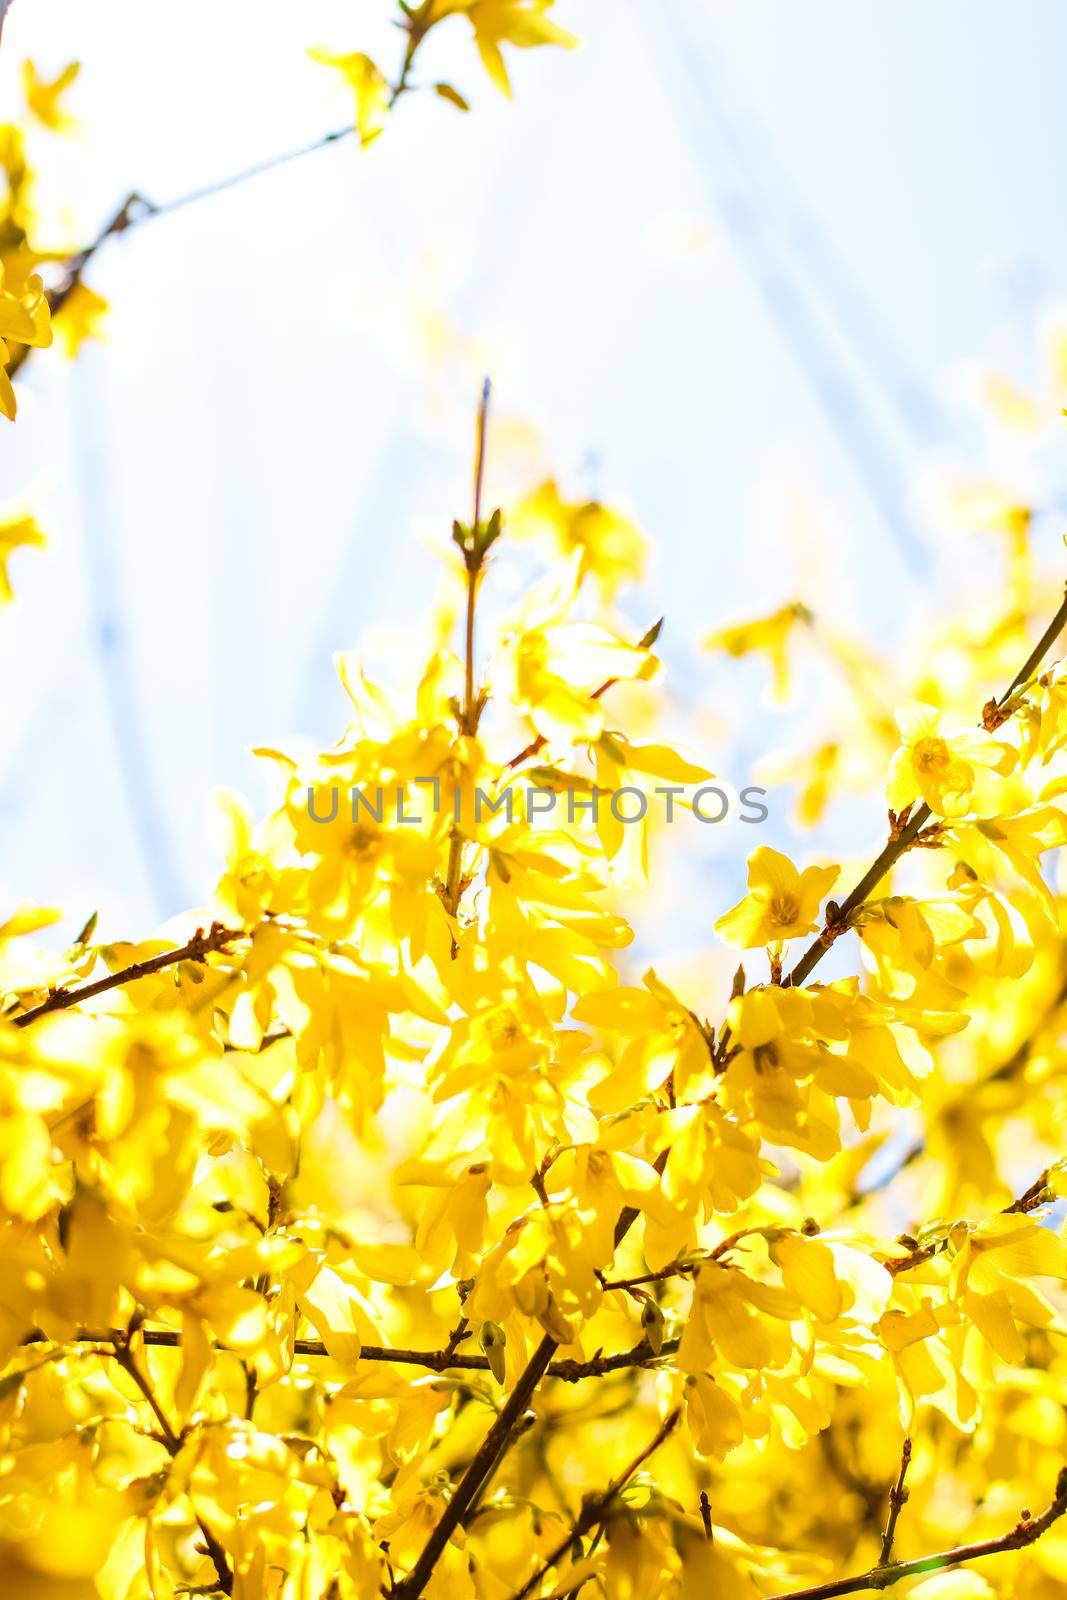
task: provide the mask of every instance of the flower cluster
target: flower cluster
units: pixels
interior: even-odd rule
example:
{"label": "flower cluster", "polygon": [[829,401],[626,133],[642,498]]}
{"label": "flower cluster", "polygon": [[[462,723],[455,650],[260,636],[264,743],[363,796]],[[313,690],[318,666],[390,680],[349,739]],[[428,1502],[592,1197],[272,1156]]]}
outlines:
{"label": "flower cluster", "polygon": [[[263,819],[232,789],[215,794],[211,822],[220,870],[208,904],[139,943],[103,942],[92,921],[66,950],[41,942],[56,913],[24,906],[0,922],[0,1577],[17,1598],[142,1600],[222,1593],[240,1600],[523,1600],[576,1595],[808,1599],[924,1579],[913,1594],[1055,1600],[1066,1577],[1067,1317],[1064,895],[1052,854],[1067,841],[1067,672],[1050,658],[1067,616],[1062,587],[1046,575],[1013,496],[1002,615],[953,621],[894,678],[798,601],[709,636],[730,657],[765,651],[783,693],[799,641],[823,645],[853,695],[848,718],[791,767],[804,821],[817,819],[840,777],[874,786],[886,831],[872,862],[797,863],[766,843],[753,850],[741,901],[687,866],[686,893],[705,909],[706,964],[645,963],[641,896],[676,844],[650,806],[630,826],[613,800],[705,786],[712,770],[669,734],[658,624],[641,633],[614,606],[643,570],[645,542],[626,515],[543,482],[509,509],[483,507],[489,392],[480,408],[474,508],[441,539],[445,594],[409,679],[385,683],[359,651],[336,660],[351,714],[335,745],[312,755],[261,749],[278,795]],[[361,142],[375,139],[432,27],[464,18],[491,78],[508,88],[503,47],[569,43],[544,0],[430,0],[401,8],[406,55],[393,86],[366,55],[317,52],[355,90]],[[36,274],[21,136],[5,128],[0,351],[47,342],[50,306]],[[486,624],[483,594],[512,536],[549,555],[516,605]],[[28,69],[25,92],[37,121],[59,130],[71,70],[50,83]],[[0,601],[9,551],[41,539],[22,509],[0,519]],[[549,809],[494,803],[512,791],[566,797]]]}

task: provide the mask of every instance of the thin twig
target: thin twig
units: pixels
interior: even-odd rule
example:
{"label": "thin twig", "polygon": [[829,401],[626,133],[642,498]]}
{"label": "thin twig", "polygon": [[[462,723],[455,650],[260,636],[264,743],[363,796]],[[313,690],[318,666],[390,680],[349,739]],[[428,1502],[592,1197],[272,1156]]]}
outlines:
{"label": "thin twig", "polygon": [[652,1272],[625,1278],[611,1280],[601,1277],[601,1286],[605,1291],[628,1290],[642,1285],[668,1280],[673,1277],[689,1275],[696,1272],[705,1260],[720,1261],[746,1238],[765,1231],[757,1226],[741,1229],[725,1237],[710,1250],[702,1254],[677,1259],[668,1263],[662,1268]]}
{"label": "thin twig", "polygon": [[[1052,1197],[1049,1188],[1049,1172],[1047,1168],[1017,1197],[1001,1210],[1001,1215],[1021,1214],[1026,1215],[1049,1202]],[[938,1253],[943,1246],[944,1240],[936,1240],[931,1243],[914,1247],[906,1256],[886,1259],[881,1263],[893,1277],[924,1263]]]}
{"label": "thin twig", "polygon": [[184,961],[203,962],[209,954],[220,950],[231,941],[247,936],[240,930],[229,929],[216,921],[206,932],[199,928],[185,945],[135,963],[99,979],[74,989],[60,988],[51,993],[46,1000],[24,1012],[6,1019],[18,1027],[26,1027],[45,1015],[74,1006],[99,994],[138,980]]}
{"label": "thin twig", "polygon": [[[482,539],[481,519],[489,404],[491,391],[490,379],[484,378],[477,415],[475,460],[473,490],[473,517],[468,541],[463,547],[466,569],[466,592],[464,664],[464,695],[457,720],[461,734],[471,736],[476,733],[481,709],[475,698],[475,626],[477,597],[487,549]],[[457,824],[452,825],[442,901],[452,917],[457,917],[462,894],[462,862],[463,838]],[[458,947],[453,940],[453,956],[458,955]]]}
{"label": "thin twig", "polygon": [[[169,215],[221,194],[348,138],[358,132],[358,123],[354,120],[298,146],[261,160],[226,176],[196,187],[166,201],[155,203],[137,192],[131,193],[109,222],[86,244],[70,255],[64,266],[62,280],[47,296],[51,316],[57,314],[80,283],[86,268],[105,242],[116,235],[130,231],[153,219]],[[398,79],[389,89],[388,108],[392,109],[403,95],[411,91],[410,75],[418,48],[429,29],[434,0],[425,1],[404,25],[408,40]],[[17,346],[8,365],[8,375],[13,378],[29,358],[32,346]]]}
{"label": "thin twig", "polygon": [[1024,1192],[1003,1208],[1003,1215],[1026,1214],[1046,1203],[1052,1198],[1049,1188],[1049,1173],[1047,1168]]}
{"label": "thin twig", "polygon": [[675,1408],[664,1420],[654,1437],[616,1478],[602,1491],[586,1497],[581,1512],[564,1538],[511,1599],[524,1600],[564,1558],[575,1543],[594,1527],[605,1520],[617,1496],[629,1480],[662,1444],[678,1424],[681,1408]]}
{"label": "thin twig", "polygon": [[[394,1600],[415,1600],[422,1592],[446,1543],[460,1522],[469,1504],[495,1470],[496,1464],[544,1375],[548,1372],[558,1343],[547,1334],[535,1351],[510,1398],[463,1475],[453,1497],[431,1535],[410,1574],[396,1589]],[[885,1259],[881,1264],[894,1276],[932,1258],[943,1245],[940,1241],[911,1250],[905,1257]],[[1047,1196],[1046,1173],[1005,1210],[1027,1212],[1042,1204]],[[638,1213],[629,1206],[619,1216],[615,1232],[615,1248],[621,1243]],[[615,1365],[645,1365],[645,1361],[605,1359]],[[664,1151],[654,1164],[661,1173],[669,1151]],[[663,1345],[662,1354],[677,1348],[677,1340]],[[736,1241],[732,1239],[716,1248],[722,1249]]]}
{"label": "thin twig", "polygon": [[[511,1435],[525,1411],[543,1376],[549,1371],[558,1342],[547,1333],[530,1359],[507,1402],[466,1470],[440,1520],[433,1530],[409,1575],[398,1587],[394,1600],[416,1600],[429,1580],[440,1555],[473,1499],[492,1475]],[[634,1209],[627,1206],[616,1223],[615,1248],[621,1243],[637,1215]],[[665,1151],[655,1164],[660,1172],[667,1156]]]}
{"label": "thin twig", "polygon": [[[132,191],[113,216],[90,241],[72,254],[65,262],[61,282],[47,293],[50,316],[56,316],[82,280],[85,270],[101,248],[110,238],[133,231],[149,221],[172,214],[220,194],[348,137],[357,131],[355,123],[349,123],[300,146],[262,160],[238,171],[185,192],[167,201],[156,203],[136,191]],[[18,346],[8,365],[9,376],[14,377],[29,358],[32,346]]]}
{"label": "thin twig", "polygon": [[[546,1375],[571,1383],[629,1369],[655,1365],[678,1349],[678,1339],[665,1340],[659,1353],[654,1352],[646,1340],[642,1340],[630,1349],[582,1360],[568,1358],[549,1362]],[[432,1350],[364,1345],[359,1356],[361,1361],[418,1366],[432,1372],[468,1371],[487,1372],[491,1370],[487,1357],[460,1352],[454,1349]],[[51,1339],[40,1329],[33,1329],[20,1340],[21,1347],[41,1345],[83,1345],[89,1347],[112,1343],[123,1336],[118,1330],[79,1330],[72,1339],[59,1341]],[[182,1348],[182,1333],[175,1329],[142,1328],[138,1331],[146,1347],[176,1349]],[[321,1339],[297,1338],[294,1343],[294,1355],[301,1357],[326,1359],[330,1354]],[[221,1353],[239,1355],[223,1343],[213,1346]]]}
{"label": "thin twig", "polygon": [[999,1537],[963,1545],[905,1562],[880,1564],[861,1574],[774,1595],[770,1600],[832,1600],[836,1597],[869,1589],[880,1590],[890,1587],[906,1578],[954,1567],[992,1555],[1018,1550],[1033,1544],[1067,1511],[1067,1466],[1058,1475],[1054,1497],[1047,1509],[1035,1518],[1023,1516],[1010,1531]]}
{"label": "thin twig", "polygon": [[[62,309],[80,283],[85,270],[102,245],[110,238],[134,227],[159,210],[134,190],[126,199],[93,239],[66,261],[62,281],[46,294],[50,317],[57,315]],[[35,347],[20,344],[13,352],[7,366],[9,377],[15,377]]]}
{"label": "thin twig", "polygon": [[[600,1353],[585,1361],[575,1359],[549,1360],[543,1374],[571,1383],[629,1369],[655,1366],[679,1349],[678,1337],[665,1340],[656,1352],[645,1337],[632,1348],[607,1355]],[[490,1371],[488,1357],[460,1352],[456,1347],[469,1329],[463,1317],[443,1350],[429,1350],[366,1344],[361,1347],[360,1361],[413,1365],[441,1373],[455,1370]],[[48,1345],[113,1346],[125,1338],[121,1330],[112,1328],[103,1330],[80,1329],[71,1340],[55,1341],[39,1329],[31,1329],[20,1341],[21,1346]],[[1001,1215],[1028,1214],[1050,1200],[1047,1169],[1002,1211]],[[931,1259],[941,1247],[942,1241],[916,1247],[904,1256],[881,1259],[881,1264],[893,1277]],[[695,1270],[701,1262],[674,1262],[660,1272],[623,1280],[603,1280],[604,1290],[618,1290]],[[179,1329],[139,1327],[139,1336],[146,1347],[181,1349],[183,1336]],[[321,1338],[295,1338],[294,1355],[311,1358],[327,1358],[330,1354]],[[757,1233],[760,1229],[744,1229],[722,1240],[708,1255],[708,1260],[721,1260],[746,1234]],[[220,1342],[213,1347],[221,1353],[240,1355]]]}
{"label": "thin twig", "polygon": [[905,1481],[912,1457],[912,1443],[910,1437],[904,1436],[899,1472],[896,1482],[890,1492],[888,1513],[879,1556],[879,1565],[884,1567],[890,1563],[897,1524],[901,1511],[908,1497]]}
{"label": "thin twig", "polygon": [[465,1315],[461,1315],[456,1325],[452,1330],[449,1336],[446,1347],[446,1354],[451,1356],[457,1351],[459,1346],[468,1335],[469,1327],[468,1321]]}
{"label": "thin twig", "polygon": [[510,1396],[465,1471],[439,1521],[434,1528],[410,1572],[394,1591],[394,1600],[413,1600],[422,1593],[431,1576],[441,1553],[477,1495],[488,1481],[548,1367],[558,1344],[552,1336],[546,1334],[537,1347]]}
{"label": "thin twig", "polygon": [[465,685],[462,723],[464,731],[469,734],[474,733],[475,697],[474,685],[475,667],[475,615],[478,584],[485,562],[478,555],[482,514],[482,503],[491,383],[487,376],[483,382],[477,417],[473,499],[472,538],[475,549],[474,558],[468,562],[465,631]]}
{"label": "thin twig", "polygon": [[388,103],[390,110],[402,95],[410,90],[409,78],[417,50],[430,25],[435,0],[422,0],[422,4],[413,12],[409,14],[405,26],[408,38],[400,73],[396,82],[391,89]]}
{"label": "thin twig", "polygon": [[[135,1384],[148,1404],[159,1427],[162,1444],[172,1458],[178,1455],[182,1447],[181,1437],[172,1426],[161,1406],[148,1379],[137,1364],[130,1347],[129,1336],[116,1332],[112,1337],[111,1356]],[[225,1551],[193,1505],[193,1513],[218,1578],[217,1588],[227,1595],[232,1594],[234,1578]]]}
{"label": "thin twig", "polygon": [[[474,475],[473,506],[473,529],[479,530],[482,519],[482,506],[491,383],[489,377],[484,377],[478,412],[476,435],[476,453]],[[469,673],[466,686],[468,713],[473,704],[473,674]],[[468,653],[468,662],[473,662],[473,640]],[[472,636],[473,630],[472,625],[468,630]]]}
{"label": "thin twig", "polygon": [[[805,981],[838,936],[848,927],[852,917],[902,855],[915,844],[932,815],[931,808],[924,802],[909,818],[903,829],[895,829],[880,853],[844,901],[839,905],[783,982],[788,986],[798,986]],[[998,707],[1004,706],[1019,686],[1027,681],[1067,624],[1067,591],[1050,623],[1005,692],[996,703]]]}

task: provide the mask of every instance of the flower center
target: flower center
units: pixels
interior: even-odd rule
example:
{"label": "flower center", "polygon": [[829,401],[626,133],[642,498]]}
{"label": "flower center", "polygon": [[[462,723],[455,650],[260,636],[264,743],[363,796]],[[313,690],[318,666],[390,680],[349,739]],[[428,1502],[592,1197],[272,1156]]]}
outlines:
{"label": "flower center", "polygon": [[779,1060],[778,1049],[772,1041],[757,1045],[753,1053],[753,1058],[756,1071],[760,1072],[777,1067]]}
{"label": "flower center", "polygon": [[796,897],[789,894],[777,894],[771,900],[769,906],[770,918],[775,925],[784,927],[792,925],[798,920],[800,908]]}
{"label": "flower center", "polygon": [[913,750],[913,761],[916,768],[922,771],[943,768],[949,765],[951,758],[947,743],[939,737],[926,737],[917,741]]}
{"label": "flower center", "polygon": [[485,1027],[493,1048],[499,1050],[513,1046],[520,1042],[523,1036],[522,1031],[513,1016],[490,1015],[486,1018]]}
{"label": "flower center", "polygon": [[350,829],[344,846],[346,854],[361,860],[372,856],[379,850],[379,841],[377,830],[362,822],[356,824]]}

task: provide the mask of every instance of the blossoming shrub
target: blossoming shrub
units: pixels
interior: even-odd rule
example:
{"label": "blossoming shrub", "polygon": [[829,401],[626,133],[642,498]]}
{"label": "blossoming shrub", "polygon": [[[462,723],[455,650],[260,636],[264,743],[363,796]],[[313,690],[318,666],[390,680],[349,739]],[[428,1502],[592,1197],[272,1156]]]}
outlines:
{"label": "blossoming shrub", "polygon": [[[62,952],[39,941],[54,913],[21,907],[0,928],[0,1564],[14,1600],[154,1600],[219,1592],[247,1600],[520,1600],[600,1592],[610,1600],[832,1596],[904,1583],[930,1600],[996,1595],[1055,1600],[1067,1579],[1066,1256],[1058,1206],[1067,1189],[1063,1048],[1067,971],[1052,853],[1067,840],[1067,670],[1053,658],[1067,606],[1029,547],[1030,518],[1011,515],[1008,576],[996,615],[970,611],[894,674],[836,638],[802,601],[710,637],[733,657],[763,649],[783,687],[798,634],[819,640],[855,692],[848,734],[835,724],[793,768],[802,820],[817,821],[838,780],[885,783],[886,837],[870,863],[797,863],[761,843],[739,904],[706,906],[706,937],[735,950],[721,985],[671,984],[631,960],[633,889],[682,837],[616,804],[621,795],[692,797],[711,771],[664,736],[658,626],[639,636],[612,608],[620,586],[641,576],[644,544],[631,522],[600,503],[569,502],[550,479],[510,510],[482,505],[488,395],[479,414],[473,511],[446,543],[446,599],[429,650],[408,684],[375,683],[358,651],[337,660],[352,712],[336,744],[311,760],[264,749],[280,798],[261,822],[233,791],[214,798],[220,876],[209,903],[145,941],[101,942],[92,923]],[[498,84],[504,44],[563,43],[543,0],[437,1],[405,9],[406,56],[392,89],[369,57],[319,52],[356,89],[360,138],[375,138],[429,27],[463,13]],[[0,338],[39,347],[81,283],[79,257],[58,294],[33,274],[18,139],[4,132],[8,196]],[[541,578],[487,630],[481,602],[512,537],[541,551]],[[30,108],[52,130],[71,79],[29,74]],[[0,599],[10,552],[41,537],[21,510],[0,523]]]}
{"label": "blossoming shrub", "polygon": [[[748,893],[716,926],[745,955],[729,993],[677,994],[651,971],[634,983],[614,876],[643,857],[610,805],[620,789],[694,791],[709,770],[648,733],[660,670],[652,634],[639,642],[595,600],[618,556],[594,535],[606,522],[544,494],[551,567],[482,653],[476,615],[508,523],[498,510],[452,527],[464,650],[441,637],[406,696],[371,681],[357,652],[338,658],[352,717],[336,745],[311,762],[264,750],[280,779],[280,805],[258,825],[239,794],[218,794],[213,824],[224,867],[212,905],[146,943],[97,945],[92,928],[59,955],[36,943],[49,914],[23,909],[0,932],[0,1196],[4,1247],[1,1509],[8,1556],[20,1570],[92,1572],[103,1600],[219,1590],[247,1597],[572,1593],[765,1594],[846,1570],[884,1581],[883,1520],[905,1433],[914,1451],[896,1553],[917,1558],[983,1537],[998,1545],[988,1582],[1030,1597],[1058,1592],[1061,1546],[1019,1508],[1051,1501],[1064,1432],[1061,1299],[1067,1256],[1049,1210],[1064,1185],[1056,1039],[1065,986],[1057,897],[1041,864],[1063,840],[1064,673],[1029,647],[1057,597],[1039,580],[997,636],[1021,667],[976,731],[946,708],[904,712],[889,769],[889,838],[871,872],[794,864],[764,844],[751,854]],[[841,940],[861,974],[820,982],[810,974]],[[583,806],[498,806],[503,792],[583,798]],[[618,725],[626,695],[645,726],[639,740]]]}

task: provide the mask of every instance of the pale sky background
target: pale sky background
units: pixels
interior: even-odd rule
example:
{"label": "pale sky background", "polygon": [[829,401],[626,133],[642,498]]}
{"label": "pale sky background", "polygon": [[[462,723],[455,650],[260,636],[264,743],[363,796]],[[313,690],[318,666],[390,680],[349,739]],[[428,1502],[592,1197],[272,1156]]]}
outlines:
{"label": "pale sky background", "polygon": [[[475,103],[467,118],[430,96],[406,99],[372,151],[346,142],[108,243],[87,278],[115,303],[107,341],[67,368],[55,352],[32,358],[16,424],[0,433],[0,498],[34,485],[52,548],[12,563],[19,601],[0,618],[0,915],[16,900],[65,905],[75,926],[98,906],[105,937],[132,936],[206,896],[215,869],[204,826],[204,797],[220,781],[261,796],[248,746],[335,738],[346,716],[329,658],[381,621],[417,618],[434,590],[433,565],[419,539],[467,510],[471,419],[480,371],[492,372],[500,414],[536,431],[542,466],[630,511],[658,545],[648,588],[624,597],[635,626],[667,612],[664,651],[679,688],[711,725],[760,692],[766,675],[700,656],[694,642],[713,624],[769,610],[798,592],[887,647],[939,607],[972,550],[920,516],[914,485],[934,460],[982,445],[967,399],[974,362],[1000,361],[1025,378],[1040,318],[1067,297],[1066,106],[1067,11],[1060,1],[782,0],[559,0],[555,14],[584,40],[580,51],[513,54],[514,104],[494,93],[457,22],[426,55],[423,77],[449,76]],[[120,0],[15,0],[0,49],[0,119],[19,112],[18,61],[29,54],[46,74],[79,57],[76,139],[38,139],[47,197],[63,198],[74,236],[89,237],[132,188],[160,202],[345,123],[350,102],[305,48],[368,49],[390,70],[398,52],[387,0],[198,0],[175,7]],[[722,770],[740,785],[753,758],[793,733],[790,714],[754,721]],[[734,828],[703,844],[708,874],[735,888],[753,830]],[[879,834],[877,807],[842,825],[846,846],[860,848]],[[786,836],[783,796],[766,837]],[[430,320],[451,332],[430,351]]]}

